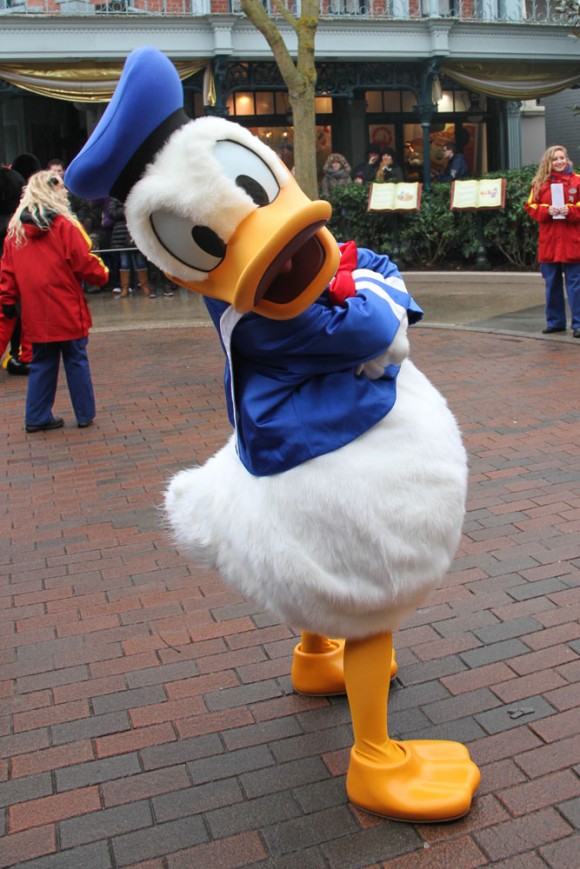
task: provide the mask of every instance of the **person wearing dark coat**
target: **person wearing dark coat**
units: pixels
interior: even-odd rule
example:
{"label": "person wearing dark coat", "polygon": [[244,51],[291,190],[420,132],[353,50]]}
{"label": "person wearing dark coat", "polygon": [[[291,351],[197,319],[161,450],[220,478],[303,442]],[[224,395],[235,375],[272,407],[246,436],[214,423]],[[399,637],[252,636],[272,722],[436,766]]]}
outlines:
{"label": "person wearing dark coat", "polygon": [[326,160],[322,171],[321,196],[325,198],[329,197],[335,187],[345,185],[351,183],[351,169],[350,165],[344,156],[339,153],[331,153]]}
{"label": "person wearing dark coat", "polygon": [[29,179],[31,175],[37,172],[42,168],[40,161],[36,155],[27,153],[23,153],[14,158],[10,167],[20,175],[21,175],[25,182]]}
{"label": "person wearing dark coat", "polygon": [[111,247],[119,251],[119,276],[121,288],[120,298],[128,297],[130,290],[129,286],[132,267],[134,271],[144,296],[150,298],[156,298],[149,285],[148,278],[147,261],[141,252],[137,249],[128,229],[125,214],[124,204],[118,199],[111,197],[108,202],[107,214],[112,222],[111,237]]}
{"label": "person wearing dark coat", "polygon": [[[32,348],[22,331],[22,322],[17,309],[14,317],[8,318],[0,310],[0,357],[8,350],[1,366],[11,375],[28,375],[30,370],[30,362],[32,358]],[[18,205],[25,182],[24,178],[12,168],[1,166],[0,171],[0,259],[1,259],[9,222]]]}
{"label": "person wearing dark coat", "polygon": [[395,151],[389,147],[385,147],[382,152],[374,181],[376,183],[380,183],[393,182],[397,183],[404,181],[404,176],[401,167],[397,165]]}
{"label": "person wearing dark coat", "polygon": [[[7,319],[3,313],[0,323],[0,351],[4,353],[9,339],[10,348],[3,362],[3,366],[8,373],[16,375],[28,375],[30,371],[30,364],[32,360],[32,347],[23,331],[20,303],[15,306],[11,320]],[[2,203],[3,216],[0,217],[2,242],[0,246],[0,258],[1,256],[9,222],[19,203],[23,188],[31,176],[41,169],[41,162],[35,154],[27,153],[22,153],[13,160],[9,170],[14,174],[9,182],[11,188],[8,213],[5,209],[5,202]]]}
{"label": "person wearing dark coat", "polygon": [[353,171],[353,180],[357,183],[369,183],[374,181],[381,153],[380,147],[376,144],[372,144],[367,148],[366,155],[366,160],[362,163],[358,164]]}
{"label": "person wearing dark coat", "polygon": [[442,173],[437,173],[436,177],[438,181],[445,182],[450,182],[467,178],[469,174],[469,170],[465,158],[458,150],[457,145],[453,142],[449,142],[444,145],[443,150],[444,156],[448,161],[446,168]]}

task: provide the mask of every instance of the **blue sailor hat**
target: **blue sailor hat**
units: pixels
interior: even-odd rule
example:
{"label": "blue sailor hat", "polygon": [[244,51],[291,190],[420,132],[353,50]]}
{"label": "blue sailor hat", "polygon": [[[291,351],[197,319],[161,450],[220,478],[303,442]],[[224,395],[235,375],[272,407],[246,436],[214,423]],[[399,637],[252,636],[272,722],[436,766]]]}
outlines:
{"label": "blue sailor hat", "polygon": [[152,46],[145,46],[134,51],[128,56],[116,89],[107,108],[86,144],[70,164],[65,174],[65,184],[70,191],[84,199],[99,199],[111,195],[123,202],[156,153],[165,143],[174,131],[190,120],[183,110],[183,90],[177,70],[166,56]]}

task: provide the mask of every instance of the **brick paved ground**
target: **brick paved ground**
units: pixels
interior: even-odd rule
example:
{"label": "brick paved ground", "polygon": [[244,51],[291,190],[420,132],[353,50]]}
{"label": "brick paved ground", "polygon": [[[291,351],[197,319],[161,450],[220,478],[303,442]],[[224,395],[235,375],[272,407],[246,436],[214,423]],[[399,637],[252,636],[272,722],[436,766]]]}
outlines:
{"label": "brick paved ground", "polygon": [[351,735],[346,699],[309,699],[293,694],[289,678],[294,633],[223,586],[215,575],[190,568],[166,536],[159,508],[165,479],[178,469],[209,457],[228,434],[221,388],[222,358],[212,329],[205,328],[95,334],[90,349],[99,412],[97,425],[83,432],[75,428],[65,387],[61,384],[56,408],[68,421],[64,430],[30,436],[22,432],[25,380],[0,374],[0,390],[5,432],[2,473],[1,596],[0,865],[43,869],[298,867],[421,869],[480,867],[578,869],[580,848],[574,833],[579,821],[580,483],[579,347],[573,344],[422,327],[413,332],[413,358],[446,394],[462,426],[471,459],[470,497],[464,536],[453,569],[431,602],[395,637],[401,674],[392,694],[390,721],[394,736],[450,736],[467,742],[482,770],[482,787],[471,814],[458,823],[415,827],[381,820],[353,809],[345,798],[344,778]]}

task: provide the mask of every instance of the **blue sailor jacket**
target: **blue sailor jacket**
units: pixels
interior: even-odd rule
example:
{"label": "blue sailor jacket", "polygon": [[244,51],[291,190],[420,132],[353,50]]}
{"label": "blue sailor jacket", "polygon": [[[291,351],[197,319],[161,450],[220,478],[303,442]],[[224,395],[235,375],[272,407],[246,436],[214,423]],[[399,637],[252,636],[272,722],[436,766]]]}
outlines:
{"label": "blue sailor jacket", "polygon": [[286,471],[304,462],[344,446],[372,427],[390,411],[395,403],[398,366],[389,365],[378,379],[372,380],[360,373],[360,365],[377,357],[389,347],[405,315],[412,324],[422,317],[423,312],[408,293],[398,270],[388,257],[358,248],[357,267],[353,274],[357,292],[341,306],[332,305],[326,290],[303,314],[288,320],[273,320],[254,314],[239,315],[228,303],[206,298],[205,303],[220,336],[226,357],[225,390],[229,418],[235,430],[239,457],[249,472],[257,476],[266,476]]}

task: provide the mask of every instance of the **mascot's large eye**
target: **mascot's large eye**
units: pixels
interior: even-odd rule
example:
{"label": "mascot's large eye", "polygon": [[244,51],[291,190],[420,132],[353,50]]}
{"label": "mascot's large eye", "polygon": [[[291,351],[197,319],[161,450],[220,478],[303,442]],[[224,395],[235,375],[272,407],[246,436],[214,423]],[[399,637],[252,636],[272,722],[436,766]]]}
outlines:
{"label": "mascot's large eye", "polygon": [[221,140],[215,144],[213,153],[221,165],[225,175],[233,180],[237,186],[244,190],[259,207],[270,204],[277,197],[280,188],[277,180],[269,166],[251,149],[231,140]]}
{"label": "mascot's large eye", "polygon": [[174,257],[181,262],[190,267],[203,272],[209,272],[217,268],[225,257],[226,249],[226,244],[210,227],[199,225],[192,225],[191,221],[173,213],[159,210],[152,213],[150,219],[155,234],[161,245]]}

